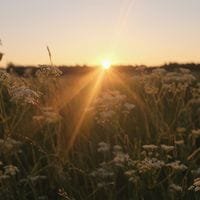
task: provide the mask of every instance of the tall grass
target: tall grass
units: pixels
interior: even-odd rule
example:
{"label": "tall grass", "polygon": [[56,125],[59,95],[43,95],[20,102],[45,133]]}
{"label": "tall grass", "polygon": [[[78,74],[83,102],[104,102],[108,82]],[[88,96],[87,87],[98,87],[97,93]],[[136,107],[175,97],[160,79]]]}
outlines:
{"label": "tall grass", "polygon": [[52,67],[43,67],[38,70],[36,77],[24,78],[1,72],[0,99],[0,199],[19,200],[31,199],[35,200],[50,199],[102,200],[155,199],[199,199],[200,181],[199,155],[200,149],[200,112],[199,108],[200,98],[200,84],[199,74],[193,74],[190,70],[182,69],[172,72],[168,72],[161,68],[149,73],[143,71],[132,76],[124,76],[111,71],[103,74],[102,78],[97,86],[96,82],[101,73],[97,70],[86,75],[79,75],[61,76],[61,72],[57,68]]}

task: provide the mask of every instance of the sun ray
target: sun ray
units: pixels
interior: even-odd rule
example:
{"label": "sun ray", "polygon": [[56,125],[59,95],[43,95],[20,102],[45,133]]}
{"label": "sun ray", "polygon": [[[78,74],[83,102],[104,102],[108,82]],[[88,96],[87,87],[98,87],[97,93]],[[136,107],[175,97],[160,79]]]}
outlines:
{"label": "sun ray", "polygon": [[141,112],[143,115],[144,120],[145,124],[144,123],[145,127],[145,128],[147,132],[147,136],[150,137],[149,131],[149,127],[147,121],[147,113],[150,112],[148,107],[147,107],[143,101],[139,96],[135,94],[133,90],[132,90],[126,85],[124,80],[120,77],[119,73],[112,71],[112,73],[110,73],[110,79],[112,79],[118,82],[123,89],[127,93],[129,98],[134,102],[135,102],[141,111]]}
{"label": "sun ray", "polygon": [[[97,70],[95,70],[90,73],[86,75],[84,75],[81,79],[81,76],[79,82],[75,87],[75,91],[73,88],[69,90],[64,87],[62,87],[63,89],[62,91],[58,90],[58,91],[54,96],[54,98],[49,98],[48,105],[53,107],[57,112],[61,111],[74,99],[79,95],[84,88],[88,87],[94,79],[94,77],[100,76],[99,75],[99,71]],[[63,138],[65,138],[65,135],[59,135],[58,133],[57,137],[58,141],[57,141],[59,145],[57,146],[61,145]],[[44,125],[45,127],[45,123],[40,123],[40,126],[35,127],[35,132],[39,131],[38,130],[43,128]],[[60,84],[63,86],[64,85],[67,83],[65,82],[66,76],[64,79],[64,83]],[[73,78],[74,80],[74,75]],[[59,148],[61,148],[60,146]]]}
{"label": "sun ray", "polygon": [[[61,88],[63,89],[58,90],[58,91],[55,95],[54,94],[55,98],[49,99],[49,104],[54,106],[55,107],[59,110],[61,110],[75,98],[79,95],[82,90],[90,85],[93,80],[98,74],[99,73],[98,70],[93,70],[95,71],[89,72],[89,74],[78,77],[75,82],[76,85],[73,84],[71,87],[65,87],[66,83],[67,84],[69,83],[65,80],[68,80],[68,77],[65,77],[63,81],[64,82],[58,83],[62,86]],[[73,79],[75,79],[74,76]]]}
{"label": "sun ray", "polygon": [[99,70],[99,74],[97,80],[96,80],[94,85],[88,97],[87,101],[84,106],[84,109],[75,127],[73,131],[69,142],[67,148],[67,152],[71,149],[78,134],[82,126],[86,116],[87,112],[91,105],[93,101],[97,95],[99,91],[101,84],[102,81],[105,73],[102,69],[100,72]]}

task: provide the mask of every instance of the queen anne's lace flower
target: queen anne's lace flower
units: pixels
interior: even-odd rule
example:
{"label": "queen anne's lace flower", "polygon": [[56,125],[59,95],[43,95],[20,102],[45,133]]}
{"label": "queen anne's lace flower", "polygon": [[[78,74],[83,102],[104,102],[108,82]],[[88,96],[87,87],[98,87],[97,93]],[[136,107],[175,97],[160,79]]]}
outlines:
{"label": "queen anne's lace flower", "polygon": [[184,144],[184,140],[176,140],[174,143],[177,145],[183,145]]}
{"label": "queen anne's lace flower", "polygon": [[200,135],[200,129],[195,129],[197,130],[192,130],[191,136],[192,135],[194,137],[199,137]]}
{"label": "queen anne's lace flower", "polygon": [[9,81],[11,78],[9,74],[7,72],[0,70],[0,82],[4,83]]}
{"label": "queen anne's lace flower", "polygon": [[5,153],[6,154],[15,154],[19,148],[19,147],[22,143],[19,141],[17,141],[9,137],[5,139],[0,139],[0,144],[1,152]]}
{"label": "queen anne's lace flower", "polygon": [[196,80],[196,79],[192,74],[188,73],[184,73],[180,76],[181,75],[177,72],[168,72],[165,76],[163,80],[165,84],[166,82],[167,84],[174,83],[186,83],[190,84]]}
{"label": "queen anne's lace flower", "polygon": [[119,145],[114,145],[113,148],[114,154],[120,152],[122,152],[122,147]]}
{"label": "queen anne's lace flower", "polygon": [[96,113],[95,119],[97,123],[103,126],[110,124],[117,121],[118,123],[119,121],[119,115],[122,114],[124,115],[122,116],[127,116],[130,112],[135,106],[133,104],[126,102],[126,96],[122,94],[118,91],[114,90],[115,91],[109,90],[106,92],[102,93],[102,95],[96,99],[95,103],[95,107]]}
{"label": "queen anne's lace flower", "polygon": [[119,167],[123,167],[126,162],[128,162],[129,158],[129,155],[122,152],[117,152],[119,153],[116,153],[113,159],[113,163],[117,166]]}
{"label": "queen anne's lace flower", "polygon": [[150,84],[149,83],[145,84],[145,85],[144,89],[147,94],[152,95],[157,94],[159,90],[158,88],[152,85],[148,85]]}
{"label": "queen anne's lace flower", "polygon": [[193,185],[188,188],[188,190],[194,190],[196,192],[200,191],[200,178],[195,178],[197,179],[194,179]]}
{"label": "queen anne's lace flower", "polygon": [[183,133],[187,130],[183,127],[179,127],[175,130],[179,133]]}
{"label": "queen anne's lace flower", "polygon": [[176,148],[173,146],[171,146],[163,144],[161,146],[161,150],[162,148],[165,152],[169,152],[174,150]]}
{"label": "queen anne's lace flower", "polygon": [[4,171],[5,175],[9,175],[13,176],[16,175],[17,172],[19,172],[19,170],[16,166],[12,165],[8,165],[4,167],[5,171],[5,173]]}
{"label": "queen anne's lace flower", "polygon": [[157,147],[159,146],[157,146],[153,144],[148,144],[150,145],[144,145],[141,147],[145,150],[149,151],[153,151],[159,148]]}
{"label": "queen anne's lace flower", "polygon": [[41,96],[41,93],[28,88],[29,87],[23,86],[19,86],[21,87],[13,87],[10,89],[11,101],[13,101],[17,103],[26,104],[34,104],[32,105],[38,104],[40,96]]}
{"label": "queen anne's lace flower", "polygon": [[99,146],[97,151],[100,152],[108,152],[110,149],[110,145],[104,142],[101,142],[97,145]]}
{"label": "queen anne's lace flower", "polygon": [[124,107],[128,110],[126,111],[131,111],[134,107],[135,109],[135,105],[130,103],[127,103],[127,101],[124,105]]}
{"label": "queen anne's lace flower", "polygon": [[143,160],[138,162],[137,165],[136,165],[139,172],[139,173],[143,174],[141,173],[145,173],[149,171],[161,169],[165,164],[164,161],[160,160],[156,158],[146,158]]}
{"label": "queen anne's lace flower", "polygon": [[41,78],[46,77],[57,77],[61,75],[62,75],[62,71],[58,68],[53,66],[41,66],[36,73],[36,76],[40,77],[39,78],[43,77]]}
{"label": "queen anne's lace flower", "polygon": [[125,175],[129,177],[131,177],[135,175],[136,171],[137,170],[129,170],[125,172]]}
{"label": "queen anne's lace flower", "polygon": [[176,171],[183,171],[187,170],[188,167],[180,162],[181,161],[176,161],[166,164],[166,166],[171,168]]}
{"label": "queen anne's lace flower", "polygon": [[47,123],[55,123],[60,121],[62,117],[60,115],[56,110],[51,107],[42,107],[41,109],[41,113],[42,114],[33,116],[33,119],[36,121],[40,122],[45,121]]}

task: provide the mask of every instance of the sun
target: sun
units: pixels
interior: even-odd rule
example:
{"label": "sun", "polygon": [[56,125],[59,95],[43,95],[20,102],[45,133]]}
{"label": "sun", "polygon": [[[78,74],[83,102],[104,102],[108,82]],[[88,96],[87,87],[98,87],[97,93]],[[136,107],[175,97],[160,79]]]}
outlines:
{"label": "sun", "polygon": [[110,68],[111,66],[111,61],[109,60],[103,60],[101,63],[103,69],[107,69],[106,70]]}

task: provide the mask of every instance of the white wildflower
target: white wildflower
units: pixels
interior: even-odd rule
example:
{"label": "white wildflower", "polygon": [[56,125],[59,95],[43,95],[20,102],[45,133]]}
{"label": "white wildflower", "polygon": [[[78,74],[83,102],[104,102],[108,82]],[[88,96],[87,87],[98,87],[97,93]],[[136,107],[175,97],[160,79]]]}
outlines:
{"label": "white wildflower", "polygon": [[119,145],[114,145],[113,148],[114,153],[117,153],[122,151],[122,147]]}
{"label": "white wildflower", "polygon": [[126,102],[127,101],[125,101],[127,97],[119,92],[120,91],[113,90],[109,90],[107,91],[102,93],[95,101],[95,103],[93,107],[95,107],[95,119],[98,124],[103,126],[107,125],[111,125],[115,123],[119,123],[119,116],[120,114],[124,114],[124,116],[130,112],[134,107],[134,105]]}
{"label": "white wildflower", "polygon": [[187,170],[188,167],[180,162],[181,161],[176,161],[166,164],[167,167],[171,167],[173,170],[178,171],[183,171]]}
{"label": "white wildflower", "polygon": [[200,191],[200,178],[195,178],[197,179],[194,179],[193,185],[188,188],[188,190],[194,190],[196,192]]}
{"label": "white wildflower", "polygon": [[113,159],[113,163],[117,166],[119,167],[123,167],[126,162],[128,162],[129,158],[129,155],[122,152],[117,152],[119,153],[116,153]]}
{"label": "white wildflower", "polygon": [[13,176],[16,175],[17,172],[19,172],[19,170],[16,166],[12,165],[7,165],[4,167],[5,171],[5,173],[4,171],[5,175],[9,175]]}
{"label": "white wildflower", "polygon": [[61,75],[62,75],[62,71],[57,67],[51,66],[41,66],[36,73],[36,76],[40,78],[41,77],[45,76],[46,77],[50,77],[54,76],[52,77],[57,77]]}
{"label": "white wildflower", "polygon": [[134,184],[138,184],[137,183],[140,179],[137,174],[137,171],[135,170],[127,170],[129,171],[125,171],[124,175],[128,177],[128,181]]}
{"label": "white wildflower", "polygon": [[177,145],[183,145],[184,144],[184,140],[176,140],[174,143]]}
{"label": "white wildflower", "polygon": [[175,130],[179,133],[183,133],[186,132],[186,129],[183,127],[179,127]]}
{"label": "white wildflower", "polygon": [[33,120],[36,121],[41,121],[45,120],[44,116],[40,115],[35,115],[37,116],[33,116]]}
{"label": "white wildflower", "polygon": [[129,177],[134,176],[136,172],[136,170],[129,170],[124,173],[124,174]]}
{"label": "white wildflower", "polygon": [[148,85],[150,84],[148,82],[144,87],[145,92],[148,94],[152,95],[157,94],[159,89],[156,87],[152,85]]}
{"label": "white wildflower", "polygon": [[5,153],[14,154],[18,151],[16,151],[19,147],[21,144],[21,142],[15,140],[9,137],[5,139],[0,139],[0,147],[2,152]]}
{"label": "white wildflower", "polygon": [[169,84],[173,82],[176,83],[185,83],[190,84],[196,80],[196,79],[192,74],[188,73],[184,73],[180,76],[181,75],[177,72],[168,72],[165,76],[163,80],[165,84],[166,83],[170,83]]}
{"label": "white wildflower", "polygon": [[8,83],[11,79],[11,77],[6,71],[0,70],[0,82],[2,82],[4,84]]}
{"label": "white wildflower", "polygon": [[163,144],[161,146],[161,150],[162,148],[165,152],[169,152],[174,150],[176,148],[173,146],[171,146]]}
{"label": "white wildflower", "polygon": [[134,107],[135,109],[135,105],[130,103],[125,103],[124,106],[128,111],[131,111]]}
{"label": "white wildflower", "polygon": [[11,101],[13,101],[17,103],[28,104],[34,104],[32,105],[38,104],[40,96],[41,96],[41,93],[34,91],[25,86],[21,86],[19,87],[13,87],[10,89]]}
{"label": "white wildflower", "polygon": [[97,145],[99,146],[97,151],[100,152],[104,152],[102,153],[107,152],[110,150],[110,145],[104,142],[101,142]]}
{"label": "white wildflower", "polygon": [[41,114],[39,115],[33,116],[33,119],[36,121],[45,121],[47,123],[55,123],[61,120],[62,117],[61,116],[54,108],[50,107],[42,107],[41,110]]}
{"label": "white wildflower", "polygon": [[1,174],[0,176],[0,180],[1,180],[4,179],[2,180],[8,179],[11,177],[9,175]]}
{"label": "white wildflower", "polygon": [[199,137],[200,135],[200,129],[195,129],[197,130],[192,130],[191,134],[192,134],[193,137]]}
{"label": "white wildflower", "polygon": [[141,147],[145,150],[149,151],[153,151],[159,148],[157,147],[159,146],[157,146],[153,144],[148,144],[150,145],[144,145]]}
{"label": "white wildflower", "polygon": [[101,117],[106,120],[107,119],[112,119],[112,116],[116,113],[114,111],[110,110],[108,111],[102,111],[100,114]]}
{"label": "white wildflower", "polygon": [[145,158],[145,159],[137,163],[137,167],[139,171],[139,173],[144,173],[152,170],[156,170],[160,169],[165,165],[164,161],[160,160],[159,160],[156,158]]}

